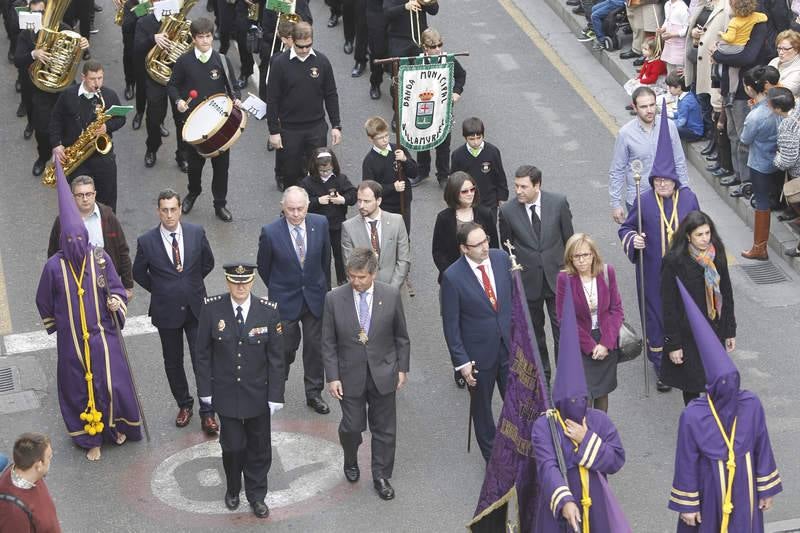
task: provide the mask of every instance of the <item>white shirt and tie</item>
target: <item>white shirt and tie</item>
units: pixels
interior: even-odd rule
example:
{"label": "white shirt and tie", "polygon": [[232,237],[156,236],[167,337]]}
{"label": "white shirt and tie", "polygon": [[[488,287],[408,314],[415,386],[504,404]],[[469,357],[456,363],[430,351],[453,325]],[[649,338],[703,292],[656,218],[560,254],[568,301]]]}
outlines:
{"label": "white shirt and tie", "polygon": [[306,227],[304,219],[299,225],[294,225],[288,222],[288,219],[286,222],[298,259],[302,265],[308,252]]}
{"label": "white shirt and tie", "polygon": [[356,313],[360,327],[364,328],[364,332],[367,333],[368,327],[371,320],[373,305],[374,283],[364,292],[366,301],[367,316],[362,317],[361,302],[361,294],[363,293],[353,289],[353,294]]}
{"label": "white shirt and tie", "polygon": [[179,223],[174,231],[170,231],[160,224],[160,233],[162,237],[162,241],[170,261],[174,264],[173,246],[172,242],[174,236],[178,244],[179,255],[182,265],[184,262],[185,257],[184,248],[184,243],[182,235],[182,227]]}
{"label": "white shirt and tie", "polygon": [[[490,258],[485,259],[483,262],[479,263],[475,262],[465,255],[464,257],[472,272],[475,276],[480,286],[485,292],[482,272],[480,267],[482,266],[490,282],[494,295],[498,294]],[[455,367],[455,371],[459,371],[470,363],[466,363],[466,364]],[[488,295],[486,295],[486,296],[488,300]]]}

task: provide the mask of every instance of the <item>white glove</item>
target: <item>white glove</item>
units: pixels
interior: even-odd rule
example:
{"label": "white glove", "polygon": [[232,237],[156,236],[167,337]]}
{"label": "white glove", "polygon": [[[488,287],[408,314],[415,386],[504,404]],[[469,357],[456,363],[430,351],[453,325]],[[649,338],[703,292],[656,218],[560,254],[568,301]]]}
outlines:
{"label": "white glove", "polygon": [[270,416],[274,415],[277,411],[281,410],[284,406],[284,404],[282,403],[268,402],[268,404],[270,411]]}
{"label": "white glove", "polygon": [[201,402],[201,403],[208,404],[208,405],[212,404],[212,396],[207,396],[205,397],[201,397],[199,398]]}

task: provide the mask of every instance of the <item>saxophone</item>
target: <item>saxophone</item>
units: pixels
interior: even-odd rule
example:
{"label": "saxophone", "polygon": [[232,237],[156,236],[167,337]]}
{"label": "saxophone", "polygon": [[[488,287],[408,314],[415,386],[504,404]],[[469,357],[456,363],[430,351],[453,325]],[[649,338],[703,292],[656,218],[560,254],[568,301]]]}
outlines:
{"label": "saxophone", "polygon": [[80,46],[81,35],[73,31],[59,31],[60,24],[71,0],[52,0],[46,4],[42,20],[42,27],[38,33],[35,48],[50,53],[50,59],[46,64],[37,60],[28,68],[33,84],[42,91],[53,93],[61,91],[74,81],[82,52]]}
{"label": "saxophone", "polygon": [[[65,149],[64,162],[62,166],[65,176],[68,176],[85,161],[96,152],[104,155],[110,152],[112,148],[112,140],[107,133],[97,135],[97,130],[112,117],[105,113],[105,104],[101,91],[97,91],[101,103],[96,108],[96,118],[81,133],[74,143]],[[42,184],[55,187],[55,167],[52,159],[47,165],[42,176]]]}
{"label": "saxophone", "polygon": [[190,31],[190,21],[185,17],[197,2],[197,0],[185,0],[178,14],[164,17],[158,33],[166,33],[171,45],[164,49],[156,44],[147,54],[145,62],[147,72],[152,79],[162,85],[166,86],[172,76],[172,67],[179,57],[192,48],[193,43]]}

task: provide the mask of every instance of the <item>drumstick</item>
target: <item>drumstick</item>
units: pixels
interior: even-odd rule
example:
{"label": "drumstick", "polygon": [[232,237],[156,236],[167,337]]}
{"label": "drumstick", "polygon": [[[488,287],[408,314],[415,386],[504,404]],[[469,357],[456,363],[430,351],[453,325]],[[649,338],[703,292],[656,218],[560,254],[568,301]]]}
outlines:
{"label": "drumstick", "polygon": [[193,89],[189,91],[189,97],[186,101],[185,99],[185,104],[188,106],[194,98],[196,98],[198,95],[197,91]]}

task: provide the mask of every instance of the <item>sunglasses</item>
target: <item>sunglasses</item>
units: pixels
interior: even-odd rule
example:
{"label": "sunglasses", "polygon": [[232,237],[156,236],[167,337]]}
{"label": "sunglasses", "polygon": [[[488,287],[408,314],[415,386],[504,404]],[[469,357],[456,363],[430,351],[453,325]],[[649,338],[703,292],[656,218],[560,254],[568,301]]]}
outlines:
{"label": "sunglasses", "polygon": [[475,187],[469,187],[471,188],[459,190],[461,194],[463,194],[474,193],[476,189]]}
{"label": "sunglasses", "polygon": [[309,43],[306,45],[302,45],[295,42],[293,46],[297,49],[303,50],[304,49],[309,49],[311,48],[313,43]]}
{"label": "sunglasses", "polygon": [[442,48],[444,43],[442,42],[437,43],[425,44],[424,47],[428,49],[433,49]]}

